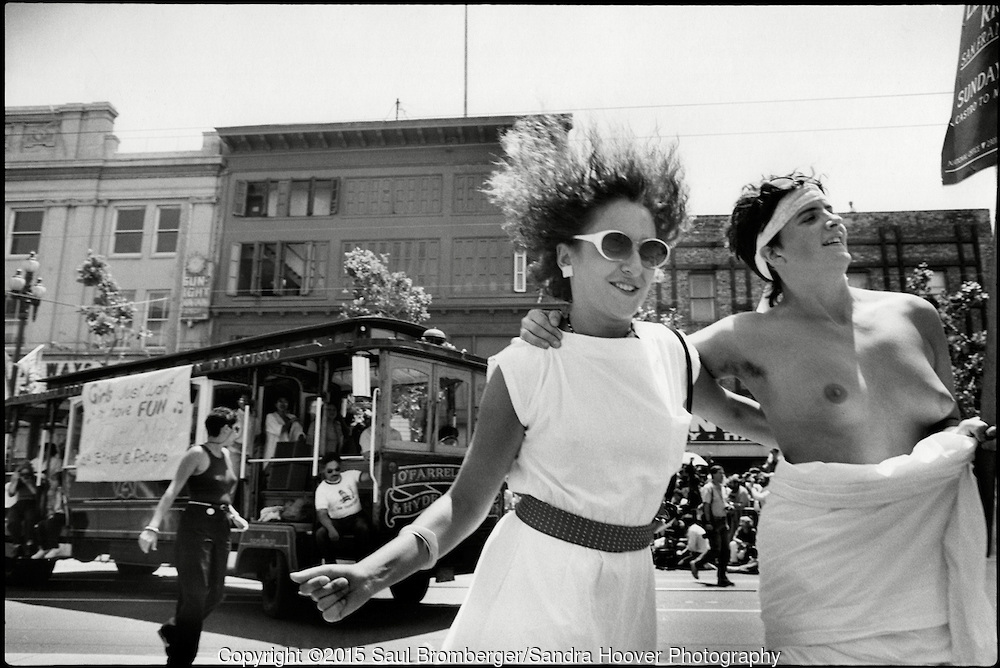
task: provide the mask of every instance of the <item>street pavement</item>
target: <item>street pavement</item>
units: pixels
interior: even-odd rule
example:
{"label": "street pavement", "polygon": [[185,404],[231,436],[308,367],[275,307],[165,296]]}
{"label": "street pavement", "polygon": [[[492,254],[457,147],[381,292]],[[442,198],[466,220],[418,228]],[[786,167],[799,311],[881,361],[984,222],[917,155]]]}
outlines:
{"label": "street pavement", "polygon": [[[296,620],[270,620],[260,611],[259,582],[228,577],[226,603],[208,619],[196,665],[305,665],[414,662],[422,648],[439,648],[467,589],[472,576],[460,576],[451,583],[433,583],[422,605],[410,609],[391,601],[391,594],[383,593],[348,620],[337,625],[324,624],[314,611],[305,606]],[[7,665],[163,665],[165,658],[155,630],[172,613],[175,570],[163,566],[146,586],[122,585],[113,563],[64,561],[58,563],[54,575],[59,581],[80,577],[81,581],[54,592],[8,588],[5,600],[5,658]],[[656,572],[659,643],[662,658],[678,651],[729,650],[760,651],[763,647],[763,626],[759,617],[756,575],[732,574],[735,588],[721,589],[702,585],[713,580],[714,572],[705,571],[697,583],[686,570]],[[996,609],[997,589],[997,562],[994,556],[987,563],[987,591]],[[94,610],[94,604],[106,606],[103,614]],[[124,594],[115,593],[113,587],[124,587]]]}

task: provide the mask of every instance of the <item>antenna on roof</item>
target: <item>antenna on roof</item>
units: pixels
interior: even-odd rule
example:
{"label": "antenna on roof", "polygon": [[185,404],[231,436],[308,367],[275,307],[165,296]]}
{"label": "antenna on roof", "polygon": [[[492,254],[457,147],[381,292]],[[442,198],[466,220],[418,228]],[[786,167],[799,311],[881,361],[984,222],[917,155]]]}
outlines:
{"label": "antenna on roof", "polygon": [[402,107],[401,100],[397,97],[394,104],[395,116],[395,120],[398,121],[400,120],[400,116],[401,112],[405,117],[407,114],[406,109]]}

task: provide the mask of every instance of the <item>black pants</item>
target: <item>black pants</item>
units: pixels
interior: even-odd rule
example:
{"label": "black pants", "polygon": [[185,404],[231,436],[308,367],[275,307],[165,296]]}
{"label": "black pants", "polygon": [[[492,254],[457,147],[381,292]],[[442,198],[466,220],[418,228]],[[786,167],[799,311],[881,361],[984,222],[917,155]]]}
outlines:
{"label": "black pants", "polygon": [[222,602],[230,548],[228,516],[223,510],[199,505],[187,506],[181,517],[175,548],[175,558],[178,575],[179,593],[175,617],[161,627],[161,633],[168,644],[167,648],[168,666],[191,666],[197,655],[203,623],[207,616]]}
{"label": "black pants", "polygon": [[718,582],[722,583],[728,580],[726,573],[729,560],[729,530],[727,522],[724,518],[715,518],[712,525],[712,529],[706,531],[711,548],[709,553],[714,554],[716,561],[718,577]]}
{"label": "black pants", "polygon": [[[322,525],[316,530],[315,537],[322,556],[330,563],[338,557],[345,558],[351,556],[360,559],[369,553],[371,534],[371,528],[366,516],[363,512],[343,518],[337,519],[330,518],[337,535],[331,536],[327,529]],[[338,555],[337,544],[341,536],[354,535],[356,548],[353,555],[342,554]],[[324,512],[321,508],[319,512]]]}
{"label": "black pants", "polygon": [[61,533],[66,524],[66,518],[64,513],[58,512],[39,522],[38,527],[38,534],[40,547],[49,550],[59,547]]}
{"label": "black pants", "polygon": [[39,519],[36,498],[18,500],[14,506],[7,510],[7,528],[15,543],[34,546],[35,526]]}

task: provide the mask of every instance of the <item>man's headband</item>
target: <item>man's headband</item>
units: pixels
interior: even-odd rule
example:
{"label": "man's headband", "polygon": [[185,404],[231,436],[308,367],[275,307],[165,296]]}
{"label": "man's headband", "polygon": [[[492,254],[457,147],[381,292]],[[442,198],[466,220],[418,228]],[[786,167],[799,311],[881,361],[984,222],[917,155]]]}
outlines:
{"label": "man's headband", "polygon": [[791,191],[782,198],[777,206],[773,215],[757,237],[755,254],[754,258],[757,269],[766,279],[772,280],[771,272],[761,253],[762,249],[772,240],[795,215],[807,206],[823,199],[825,194],[814,184],[808,183]]}

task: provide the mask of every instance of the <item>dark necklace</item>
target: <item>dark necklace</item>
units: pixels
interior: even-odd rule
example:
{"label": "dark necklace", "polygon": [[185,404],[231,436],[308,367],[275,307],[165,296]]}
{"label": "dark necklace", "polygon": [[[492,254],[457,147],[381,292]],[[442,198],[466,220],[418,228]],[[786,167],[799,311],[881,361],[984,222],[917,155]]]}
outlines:
{"label": "dark necklace", "polygon": [[[564,318],[565,330],[571,333],[576,333],[572,325],[570,315],[567,313]],[[634,324],[630,321],[629,329],[628,333],[623,337],[619,338],[639,338],[634,328]]]}

